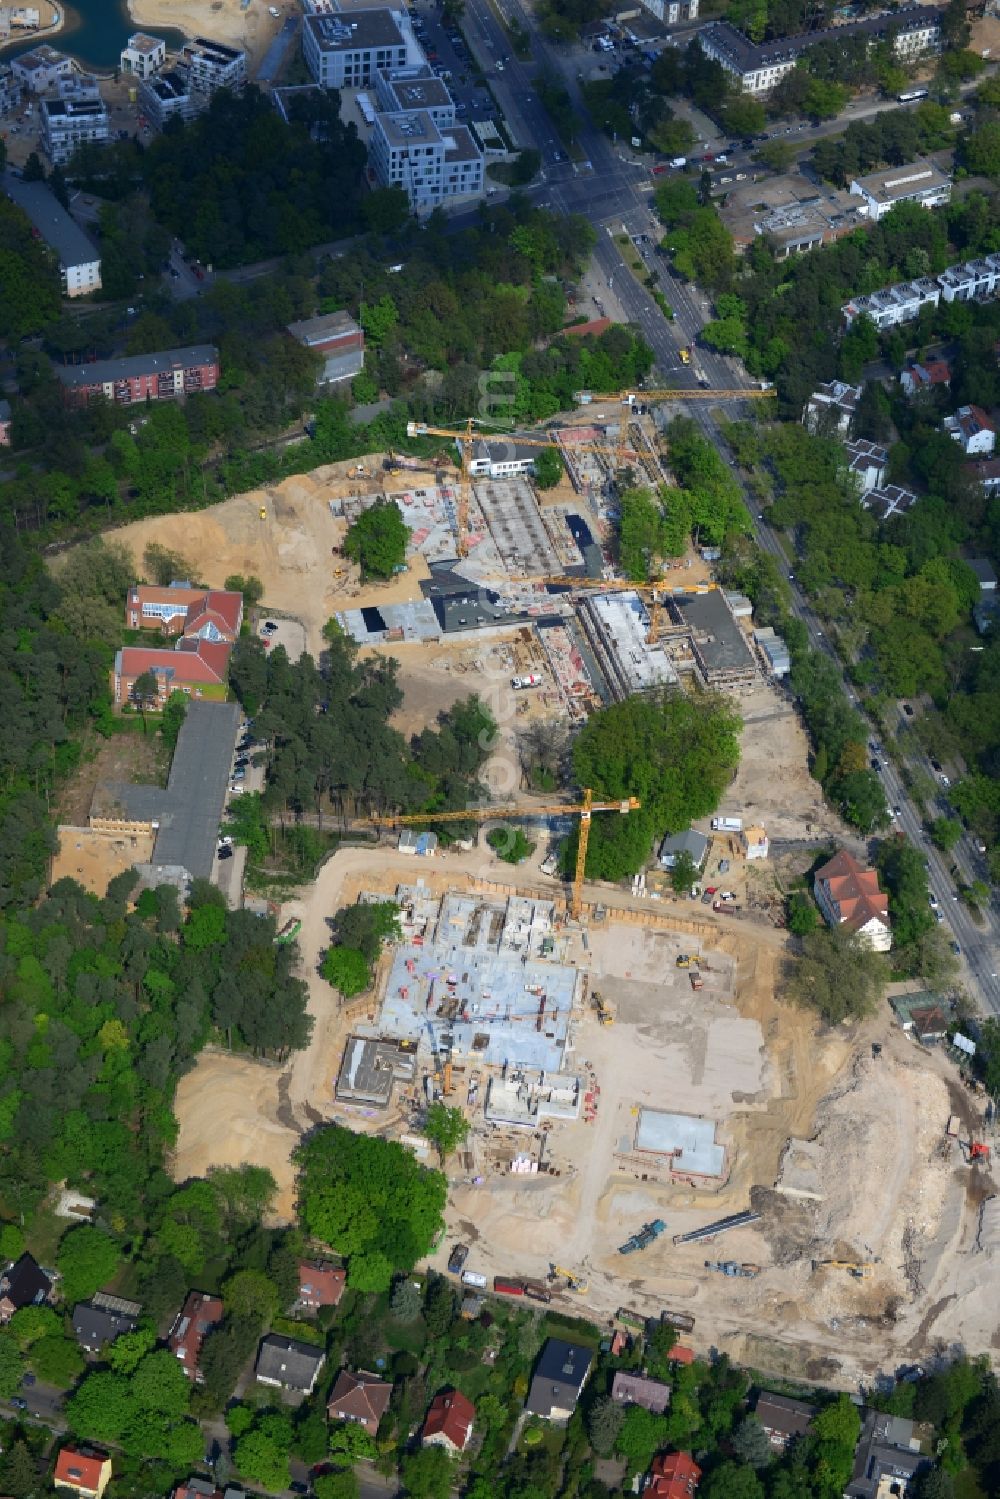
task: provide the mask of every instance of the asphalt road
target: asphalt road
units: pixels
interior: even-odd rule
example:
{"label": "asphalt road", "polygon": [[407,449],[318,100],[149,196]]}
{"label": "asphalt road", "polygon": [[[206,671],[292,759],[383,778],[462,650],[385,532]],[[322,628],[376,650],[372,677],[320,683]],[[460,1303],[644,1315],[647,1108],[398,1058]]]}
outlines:
{"label": "asphalt road", "polygon": [[[590,122],[579,91],[580,53],[551,46],[538,32],[533,16],[515,0],[497,0],[505,13],[532,33],[533,58],[530,64],[518,62],[488,0],[467,0],[465,32],[481,61],[480,38],[489,55],[505,57],[504,69],[492,77],[493,86],[521,143],[547,143],[553,135],[550,119],[531,89],[532,80],[539,71],[549,71],[564,81],[582,124],[578,140],[585,161],[553,162],[548,146],[543,151],[543,181],[533,190],[537,199],[562,212],[583,214],[598,232],[594,262],[628,320],[637,326],[652,349],[659,373],[681,388],[693,388],[701,371],[714,389],[749,387],[749,378],[736,360],[699,347],[693,366],[682,365],[678,348],[695,341],[711,310],[698,289],[673,277],[664,257],[646,258],[660,271],[658,286],[676,314],[669,322],[623,262],[613,235],[650,233],[654,227],[649,166],[635,163]],[[1000,924],[995,901],[980,926],[959,900],[945,860],[924,835],[921,819],[894,766],[883,759],[882,781],[890,806],[901,808],[895,823],[925,855],[930,889],[937,899],[946,932],[960,946],[970,985],[988,1011],[1000,1015]],[[791,609],[806,627],[813,648],[823,652],[836,667],[850,701],[859,703],[837,656],[800,588],[790,581]],[[766,522],[757,521],[757,508],[737,472],[757,543],[787,568],[784,550]],[[716,447],[726,450],[711,406],[693,402],[687,410]],[[965,877],[982,877],[986,866],[967,837],[957,851],[956,863]],[[934,777],[923,751],[910,754],[910,764]],[[741,402],[731,401],[731,415],[742,409]]]}

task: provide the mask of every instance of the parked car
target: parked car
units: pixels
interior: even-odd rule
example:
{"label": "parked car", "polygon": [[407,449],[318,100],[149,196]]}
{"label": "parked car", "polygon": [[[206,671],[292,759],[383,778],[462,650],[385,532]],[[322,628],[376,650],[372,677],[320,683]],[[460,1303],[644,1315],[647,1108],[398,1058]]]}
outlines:
{"label": "parked car", "polygon": [[902,705],[903,712],[906,716],[911,717],[913,716],[914,712],[912,705],[905,701]]}
{"label": "parked car", "polygon": [[950,944],[951,951],[955,956],[961,955],[961,951],[959,943],[953,940]]}
{"label": "parked car", "polygon": [[448,1260],[448,1269],[451,1273],[456,1274],[460,1273],[464,1266],[468,1258],[469,1250],[468,1246],[461,1244],[456,1244],[452,1250]]}
{"label": "parked car", "polygon": [[14,1408],[25,1412],[28,1408],[28,1403],[24,1398],[15,1396],[10,1398],[10,1403]]}
{"label": "parked car", "polygon": [[266,620],[263,626],[263,630],[270,634],[278,630],[279,627],[276,621],[270,620]]}
{"label": "parked car", "polygon": [[235,857],[233,848],[228,846],[218,848],[217,858],[222,861]]}
{"label": "parked car", "polygon": [[935,757],[931,756],[930,759],[930,763],[933,769],[937,773],[941,773],[943,768],[940,762]]}

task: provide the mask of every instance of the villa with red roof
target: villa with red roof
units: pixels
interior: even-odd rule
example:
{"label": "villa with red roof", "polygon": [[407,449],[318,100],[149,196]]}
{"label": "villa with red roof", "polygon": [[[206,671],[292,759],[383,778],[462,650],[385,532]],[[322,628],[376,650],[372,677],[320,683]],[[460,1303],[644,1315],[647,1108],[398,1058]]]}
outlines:
{"label": "villa with red roof", "polygon": [[224,1314],[224,1306],[221,1298],[206,1293],[191,1291],[176,1318],[167,1339],[168,1347],[180,1362],[185,1374],[191,1379],[200,1382],[201,1377],[198,1365],[202,1345],[208,1332],[222,1321]]}
{"label": "villa with red roof", "polygon": [[695,1494],[701,1477],[701,1470],[689,1453],[674,1452],[667,1454],[658,1454],[652,1461],[646,1486],[642,1493],[650,1499],[688,1499]]}
{"label": "villa with red roof", "polygon": [[814,879],[814,895],[827,924],[831,926],[843,925],[874,951],[884,952],[891,948],[892,941],[888,910],[888,896],[880,890],[876,871],[863,865],[843,848],[829,861],[817,870]]}
{"label": "villa with red roof", "polygon": [[153,629],[167,635],[195,636],[209,640],[234,642],[238,638],[243,618],[243,597],[241,593],[229,590],[209,590],[191,587],[186,581],[176,581],[166,586],[137,584],[129,589],[126,606],[126,626],[131,629]]}
{"label": "villa with red roof", "polygon": [[458,1454],[464,1451],[471,1437],[475,1416],[474,1403],[454,1389],[440,1392],[431,1403],[421,1434],[422,1446],[438,1445],[443,1447],[452,1454]]}
{"label": "villa with red roof", "polygon": [[227,694],[227,671],[230,648],[227,643],[183,638],[176,648],[123,647],[117,651],[112,676],[112,693],[115,706],[119,708],[132,700],[136,681],[146,673],[152,673],[156,683],[156,699],[148,704],[152,708],[162,708],[173,691],[180,691],[197,700],[225,701]]}
{"label": "villa with red roof", "polygon": [[109,1455],[92,1448],[67,1446],[61,1449],[57,1458],[52,1480],[53,1486],[58,1489],[68,1489],[85,1499],[101,1499],[112,1477],[112,1464]]}

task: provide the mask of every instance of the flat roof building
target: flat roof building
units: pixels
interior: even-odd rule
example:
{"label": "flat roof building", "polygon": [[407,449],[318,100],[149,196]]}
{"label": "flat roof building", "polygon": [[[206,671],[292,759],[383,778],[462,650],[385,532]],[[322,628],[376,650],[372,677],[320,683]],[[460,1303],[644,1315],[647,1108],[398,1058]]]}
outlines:
{"label": "flat roof building", "polygon": [[74,63],[70,57],[43,43],[30,51],[12,59],[11,66],[13,72],[27,91],[36,94],[42,94],[53,86],[59,78],[69,76],[74,70]]}
{"label": "flat roof building", "polygon": [[950,202],[952,179],[932,162],[926,161],[881,170],[853,180],[850,185],[850,193],[862,199],[867,217],[876,223],[900,203],[913,202],[930,209]]}
{"label": "flat roof building", "polygon": [[67,163],[78,148],[84,145],[104,145],[111,138],[110,117],[95,78],[74,76],[56,82],[57,95],[43,97],[40,103],[41,141],[44,150],[54,165]]}
{"label": "flat roof building", "polygon": [[392,1040],[351,1035],[346,1043],[335,1087],[335,1096],[339,1102],[383,1109],[389,1105],[395,1082],[410,1083],[415,1078],[417,1046],[413,1040]]}
{"label": "flat roof building", "polygon": [[86,234],[63,208],[46,184],[15,179],[9,172],[2,179],[5,193],[27,217],[38,234],[54,253],[58,264],[64,294],[71,298],[101,290],[101,264],[100,253]]}
{"label": "flat roof building", "polygon": [[858,439],[844,443],[848,471],[858,481],[862,496],[883,484],[887,474],[889,457],[887,449],[866,439]]}
{"label": "flat roof building", "polygon": [[754,683],[757,677],[757,670],[745,635],[727,606],[721,591],[717,589],[705,593],[686,596],[674,601],[680,616],[690,629],[692,649],[697,673],[706,687],[721,690],[737,691]]}
{"label": "flat roof building", "polygon": [[204,96],[196,91],[193,84],[190,69],[180,63],[152,75],[140,82],[138,88],[138,98],[148,120],[155,129],[162,131],[169,119],[178,118],[185,121],[192,119],[201,107]]}
{"label": "flat roof building", "polygon": [[193,88],[208,95],[220,87],[239,92],[247,80],[247,56],[245,51],[202,37],[197,37],[192,41],[185,43],[180,54],[181,61],[190,69]]}
{"label": "flat roof building", "polygon": [[861,385],[855,386],[838,380],[821,383],[810,397],[804,409],[802,421],[810,432],[835,431],[841,435],[848,435],[861,395]]}
{"label": "flat roof building", "polygon": [[918,497],[915,493],[895,484],[884,484],[867,492],[862,498],[862,507],[870,512],[879,520],[883,522],[891,517],[905,514],[916,502]]}
{"label": "flat roof building", "polygon": [[636,592],[588,593],[579,604],[578,616],[603,673],[617,701],[674,684],[679,680],[662,642],[649,642],[650,615],[646,605]]}
{"label": "flat roof building", "polygon": [[303,57],[315,81],[325,88],[360,88],[372,85],[376,72],[406,67],[411,46],[416,60],[419,55],[409,22],[400,14],[387,8],[349,11],[343,14],[322,13],[306,15],[303,22]]}
{"label": "flat roof building", "polygon": [[716,1143],[716,1126],[714,1121],[683,1114],[675,1114],[642,1107],[635,1135],[635,1151],[672,1157],[670,1169],[689,1175],[720,1177],[725,1170],[725,1148]]}
{"label": "flat roof building", "polygon": [[23,87],[21,78],[17,75],[9,64],[0,62],[0,116],[17,109],[21,103]]}
{"label": "flat roof building", "polygon": [[166,44],[164,40],[139,32],[131,35],[120,57],[121,72],[144,80],[149,78],[163,67],[166,59]]}
{"label": "flat roof building", "polygon": [[427,63],[413,66],[376,71],[375,80],[376,99],[380,108],[391,113],[426,111],[440,128],[455,121],[455,106],[451,94],[443,81],[436,76]]}

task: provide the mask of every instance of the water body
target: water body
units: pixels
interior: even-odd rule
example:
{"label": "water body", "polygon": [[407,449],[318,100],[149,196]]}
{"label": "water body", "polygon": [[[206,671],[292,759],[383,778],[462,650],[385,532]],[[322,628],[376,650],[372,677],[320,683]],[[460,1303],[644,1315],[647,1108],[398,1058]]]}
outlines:
{"label": "water body", "polygon": [[[179,50],[185,39],[183,33],[173,28],[139,26],[131,20],[125,0],[75,0],[72,5],[64,5],[65,23],[60,31],[44,39],[59,50],[67,52],[86,66],[101,72],[110,72],[118,65],[121,51],[132,33],[138,30],[147,30],[166,41],[168,50]],[[32,43],[28,41],[2,53],[6,58],[32,49]]]}

